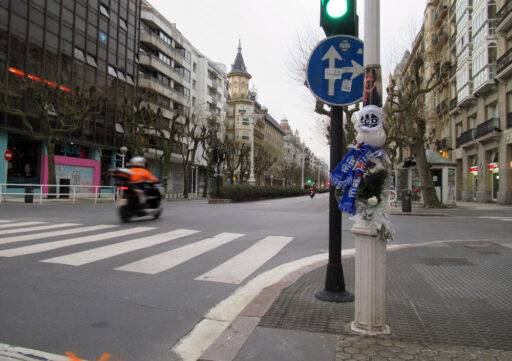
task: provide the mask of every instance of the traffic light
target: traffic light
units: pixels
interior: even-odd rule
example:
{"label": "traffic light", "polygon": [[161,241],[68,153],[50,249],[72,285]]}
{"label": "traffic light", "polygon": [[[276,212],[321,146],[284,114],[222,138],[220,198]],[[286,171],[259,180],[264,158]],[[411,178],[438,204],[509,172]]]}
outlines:
{"label": "traffic light", "polygon": [[357,13],[357,0],[321,0],[321,22],[320,24],[327,36],[340,35],[347,35],[358,36],[358,27],[359,19]]}

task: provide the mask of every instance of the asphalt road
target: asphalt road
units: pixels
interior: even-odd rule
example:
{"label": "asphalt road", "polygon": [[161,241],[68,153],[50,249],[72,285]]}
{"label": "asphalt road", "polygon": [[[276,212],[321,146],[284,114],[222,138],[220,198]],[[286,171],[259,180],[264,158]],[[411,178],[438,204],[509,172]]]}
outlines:
{"label": "asphalt road", "polygon": [[[306,197],[241,204],[208,205],[205,201],[169,202],[161,219],[154,221],[136,221],[127,226],[119,224],[115,206],[111,204],[95,205],[42,205],[0,204],[0,342],[61,355],[69,351],[82,358],[93,360],[106,352],[125,361],[160,361],[172,359],[171,348],[198,323],[209,310],[256,276],[285,263],[325,252],[328,248],[327,219],[327,195],[321,195],[312,200]],[[397,233],[396,243],[414,243],[440,240],[475,239],[503,240],[512,238],[512,208],[496,208],[492,210],[446,210],[444,217],[392,217]],[[353,239],[350,228],[352,222],[345,220],[343,224],[343,249],[353,248]]]}

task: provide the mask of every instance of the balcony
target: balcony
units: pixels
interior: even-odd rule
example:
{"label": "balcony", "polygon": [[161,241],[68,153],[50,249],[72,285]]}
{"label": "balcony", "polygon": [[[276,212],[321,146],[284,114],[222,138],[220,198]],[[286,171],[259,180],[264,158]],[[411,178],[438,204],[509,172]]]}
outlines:
{"label": "balcony", "polygon": [[473,89],[474,94],[480,94],[485,93],[496,88],[496,84],[495,82],[497,66],[496,64],[489,64],[483,68],[483,70],[473,77],[474,91]]}
{"label": "balcony", "polygon": [[139,87],[143,88],[150,89],[155,92],[163,95],[186,106],[190,105],[189,104],[189,100],[187,96],[183,93],[160,81],[156,78],[145,74],[139,74]]}
{"label": "balcony", "polygon": [[498,10],[497,15],[498,21],[496,30],[498,33],[505,34],[512,28],[512,2],[507,0],[503,6]]}
{"label": "balcony", "polygon": [[170,52],[171,57],[175,57],[181,63],[190,63],[190,60],[186,58],[184,54],[179,50],[164,41],[159,37],[157,33],[150,32],[146,30],[141,29],[140,34],[140,41],[145,44],[150,46],[156,50],[162,50],[165,52]]}
{"label": "balcony", "polygon": [[511,129],[512,127],[512,112],[507,114],[507,124],[506,122],[507,129]]}
{"label": "balcony", "polygon": [[463,132],[459,138],[457,138],[456,143],[457,148],[461,147],[464,144],[471,142],[475,139],[475,129],[470,129],[469,131]]}
{"label": "balcony", "polygon": [[509,76],[512,75],[512,46],[505,54],[498,59],[497,64],[497,78],[501,79]]}
{"label": "balcony", "polygon": [[456,108],[457,107],[457,103],[458,103],[457,97],[456,97],[452,99],[451,98],[450,105],[450,110],[452,110]]}
{"label": "balcony", "polygon": [[475,134],[475,138],[480,138],[488,134],[493,133],[496,131],[501,131],[500,126],[500,119],[498,118],[493,118],[477,126]]}
{"label": "balcony", "polygon": [[189,80],[182,74],[177,70],[161,59],[155,55],[140,51],[142,52],[139,55],[139,63],[152,68],[169,77],[175,81],[182,84],[185,83],[189,84]]}

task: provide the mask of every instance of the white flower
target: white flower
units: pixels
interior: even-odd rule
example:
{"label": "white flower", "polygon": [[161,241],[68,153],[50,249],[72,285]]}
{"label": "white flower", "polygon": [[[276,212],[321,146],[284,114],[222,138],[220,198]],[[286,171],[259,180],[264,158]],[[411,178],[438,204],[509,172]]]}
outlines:
{"label": "white flower", "polygon": [[368,205],[371,206],[377,206],[379,202],[378,198],[374,196],[374,197],[369,198],[367,201]]}

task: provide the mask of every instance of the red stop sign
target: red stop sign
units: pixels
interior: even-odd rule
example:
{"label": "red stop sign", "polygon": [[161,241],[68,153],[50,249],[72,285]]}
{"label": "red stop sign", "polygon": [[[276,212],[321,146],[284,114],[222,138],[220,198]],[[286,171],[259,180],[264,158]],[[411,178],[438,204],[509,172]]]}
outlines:
{"label": "red stop sign", "polygon": [[7,161],[11,161],[13,158],[13,152],[10,150],[6,150],[4,153],[4,159]]}

